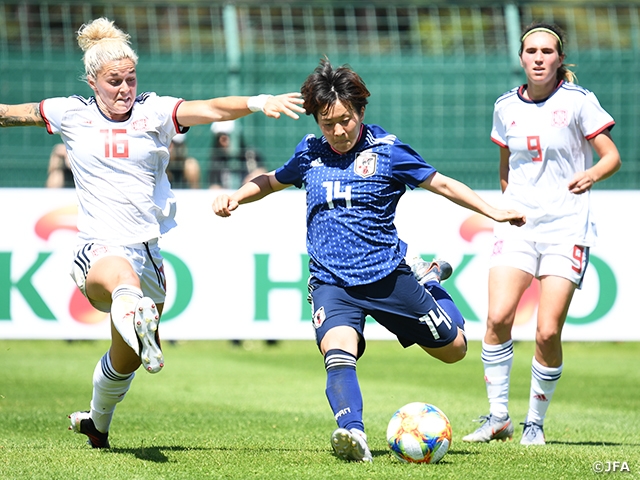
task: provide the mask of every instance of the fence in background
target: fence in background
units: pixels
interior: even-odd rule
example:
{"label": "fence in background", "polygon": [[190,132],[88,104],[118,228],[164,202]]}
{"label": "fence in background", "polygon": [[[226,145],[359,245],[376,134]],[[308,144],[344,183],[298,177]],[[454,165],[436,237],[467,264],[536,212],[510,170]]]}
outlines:
{"label": "fence in background", "polygon": [[[640,189],[639,134],[640,89],[636,86],[640,71],[640,8],[635,5],[581,5],[557,2],[552,4],[419,6],[415,0],[411,5],[361,6],[356,2],[297,2],[259,5],[239,2],[232,6],[215,3],[143,4],[132,2],[53,3],[5,1],[0,5],[0,103],[34,102],[50,96],[91,95],[89,88],[79,80],[82,73],[81,54],[74,36],[81,24],[102,15],[111,18],[132,36],[132,44],[141,57],[138,69],[139,91],[150,91],[192,99],[237,94],[296,91],[324,54],[335,64],[349,63],[365,80],[372,93],[366,119],[390,129],[443,172],[479,189],[497,189],[498,148],[489,140],[493,102],[502,93],[525,80],[508,40],[534,19],[559,23],[569,35],[566,51],[581,84],[596,93],[602,104],[618,122],[612,133],[623,157],[623,171],[597,187],[612,189]],[[50,149],[58,139],[35,127],[0,130],[0,187],[38,187],[44,185]],[[319,131],[311,118],[272,120],[254,114],[237,122],[245,141],[263,153],[268,168],[275,168],[287,159],[304,134]],[[206,126],[192,128],[188,136],[189,151],[201,162],[205,184],[213,135]]]}

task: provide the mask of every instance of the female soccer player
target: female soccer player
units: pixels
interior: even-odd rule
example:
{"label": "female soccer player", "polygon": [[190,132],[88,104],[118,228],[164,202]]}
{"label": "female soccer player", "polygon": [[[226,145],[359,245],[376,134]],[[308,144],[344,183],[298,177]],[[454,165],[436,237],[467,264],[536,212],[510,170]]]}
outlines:
{"label": "female soccer player", "polygon": [[524,223],[524,216],[512,210],[499,210],[490,206],[464,184],[438,173],[411,148],[380,127],[363,123],[369,92],[360,76],[346,66],[335,69],[325,57],[304,83],[301,90],[307,115],[313,115],[323,135],[320,139],[311,134],[304,137],[287,163],[275,171],[258,176],[231,195],[223,194],[214,199],[213,210],[218,216],[227,217],[241,204],[252,202],[290,186],[305,187],[307,194],[307,249],[311,259],[309,287],[317,343],[323,356],[327,375],[326,395],[339,428],[332,433],[332,445],[337,455],[345,460],[372,461],[364,431],[362,398],[356,374],[356,362],[365,351],[364,326],[368,314],[395,335],[404,347],[417,343],[429,354],[446,363],[455,363],[466,355],[466,341],[463,330],[464,320],[448,294],[438,283],[452,273],[447,262],[434,262],[421,286],[404,260],[408,246],[398,238],[394,222],[396,206],[406,188],[421,187],[443,196],[460,205],[499,221],[508,221],[518,225]]}
{"label": "female soccer player", "polygon": [[[589,192],[594,183],[608,178],[620,168],[620,157],[609,132],[615,121],[601,106],[593,93],[573,83],[574,75],[564,64],[564,33],[556,26],[537,22],[527,28],[521,37],[520,60],[527,77],[527,83],[500,96],[495,103],[491,138],[500,148],[500,181],[505,206],[524,212],[528,224],[519,230],[506,225],[495,225],[495,240],[489,275],[489,302],[486,334],[482,345],[482,357],[490,409],[489,415],[480,417],[482,424],[476,431],[464,437],[463,441],[480,442],[512,438],[514,429],[508,413],[508,393],[513,354],[511,333],[519,300],[535,276],[540,280],[541,291],[538,310],[535,354],[532,361],[529,409],[524,425],[521,445],[544,444],[543,422],[563,367],[561,333],[575,288],[580,288],[589,260],[589,247],[594,244],[596,233]],[[592,159],[592,146],[600,159],[594,166]]]}
{"label": "female soccer player", "polygon": [[136,66],[138,59],[129,42],[129,36],[104,17],[80,27],[77,40],[82,50],[87,83],[95,95],[87,99],[80,96],[46,99],[38,103],[0,106],[0,126],[39,126],[61,136],[68,152],[79,202],[77,246],[71,274],[81,291],[97,309],[111,314],[111,347],[98,363],[93,374],[93,394],[90,412],[76,412],[70,415],[72,431],[89,436],[88,443],[95,448],[109,448],[108,432],[116,404],[122,401],[140,365],[153,374],[165,365],[157,331],[165,297],[165,277],[157,238],[175,226],[175,201],[165,172],[169,159],[169,145],[175,134],[187,132],[189,126],[239,118],[259,110],[276,119],[283,113],[295,119],[302,112],[300,94],[294,93],[275,96],[231,97],[194,101],[148,93],[137,94]]}

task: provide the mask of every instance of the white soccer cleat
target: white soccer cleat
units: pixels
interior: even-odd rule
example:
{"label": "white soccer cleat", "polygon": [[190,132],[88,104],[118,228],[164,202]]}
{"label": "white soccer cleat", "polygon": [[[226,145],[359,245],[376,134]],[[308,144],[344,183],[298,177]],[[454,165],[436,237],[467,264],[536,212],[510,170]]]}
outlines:
{"label": "white soccer cleat", "polygon": [[523,433],[521,441],[521,445],[545,445],[546,443],[545,439],[542,425],[537,424],[532,422],[525,421],[522,425],[524,425]]}
{"label": "white soccer cleat", "polygon": [[439,283],[449,278],[452,274],[453,269],[449,263],[443,260],[435,260],[430,263],[423,260],[419,255],[410,260],[410,266],[415,277],[421,285],[425,285],[429,281],[435,281]]}
{"label": "white soccer cleat", "polygon": [[338,428],[333,432],[331,442],[335,453],[339,458],[350,461],[363,462],[372,462],[372,456],[367,443],[367,438],[365,433],[357,429],[353,428],[349,430],[342,428]]}
{"label": "white soccer cleat", "polygon": [[496,440],[503,441],[512,439],[514,431],[513,423],[508,415],[505,417],[498,417],[491,414],[487,416],[481,416],[477,421],[482,422],[482,425],[478,429],[462,438],[462,441],[469,442],[489,442],[492,440]]}
{"label": "white soccer cleat", "polygon": [[159,315],[155,303],[149,297],[143,297],[136,305],[134,322],[133,322],[135,330],[140,347],[140,359],[145,369],[151,373],[158,373],[164,366],[164,360],[157,333],[159,321]]}

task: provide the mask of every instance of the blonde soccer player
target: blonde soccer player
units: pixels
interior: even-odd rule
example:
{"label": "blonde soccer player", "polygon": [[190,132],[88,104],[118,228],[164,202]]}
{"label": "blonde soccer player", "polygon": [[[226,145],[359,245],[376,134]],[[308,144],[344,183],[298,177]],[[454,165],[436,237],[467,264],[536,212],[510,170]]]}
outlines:
{"label": "blonde soccer player", "polygon": [[99,18],[81,27],[76,37],[82,50],[86,80],[94,95],[88,98],[77,95],[64,98],[49,98],[37,103],[14,105],[0,105],[0,126],[44,126],[48,133],[60,135],[67,149],[78,200],[78,239],[71,274],[77,285],[93,306],[111,315],[111,346],[97,364],[93,376],[93,392],[90,410],[71,413],[71,429],[88,437],[88,443],[95,448],[109,448],[109,429],[116,405],[124,399],[139,366],[154,374],[165,366],[158,331],[165,298],[165,278],[158,238],[175,226],[175,201],[166,172],[172,138],[189,130],[189,126],[236,119],[260,110],[273,119],[285,114],[295,119],[303,112],[299,93],[246,97],[236,96],[193,101],[148,92],[138,94],[136,68],[139,58],[130,45],[129,36],[106,18]]}

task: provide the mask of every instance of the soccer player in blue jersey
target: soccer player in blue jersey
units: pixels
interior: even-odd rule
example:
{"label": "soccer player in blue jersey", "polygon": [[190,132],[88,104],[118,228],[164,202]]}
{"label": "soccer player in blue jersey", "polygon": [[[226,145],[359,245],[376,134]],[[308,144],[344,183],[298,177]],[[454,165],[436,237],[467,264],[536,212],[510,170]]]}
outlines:
{"label": "soccer player in blue jersey", "polygon": [[304,83],[301,90],[307,115],[313,115],[323,135],[319,138],[312,134],[305,136],[287,163],[276,170],[259,176],[230,195],[223,194],[214,199],[213,210],[218,216],[227,217],[241,204],[252,202],[293,185],[307,191],[307,247],[310,258],[309,288],[317,343],[323,356],[327,373],[326,394],[339,428],[332,434],[332,447],[339,458],[355,461],[373,461],[364,431],[362,397],[356,374],[356,361],[365,351],[364,326],[368,314],[395,335],[404,347],[417,344],[432,356],[446,363],[454,363],[465,357],[464,319],[439,280],[451,274],[447,262],[433,262],[421,286],[404,259],[408,245],[398,238],[394,222],[397,203],[408,187],[421,187],[443,196],[458,204],[498,221],[521,225],[526,221],[519,212],[496,209],[486,203],[466,185],[440,174],[411,148],[380,127],[363,123],[369,92],[360,76],[346,65],[335,69],[325,57]]}

